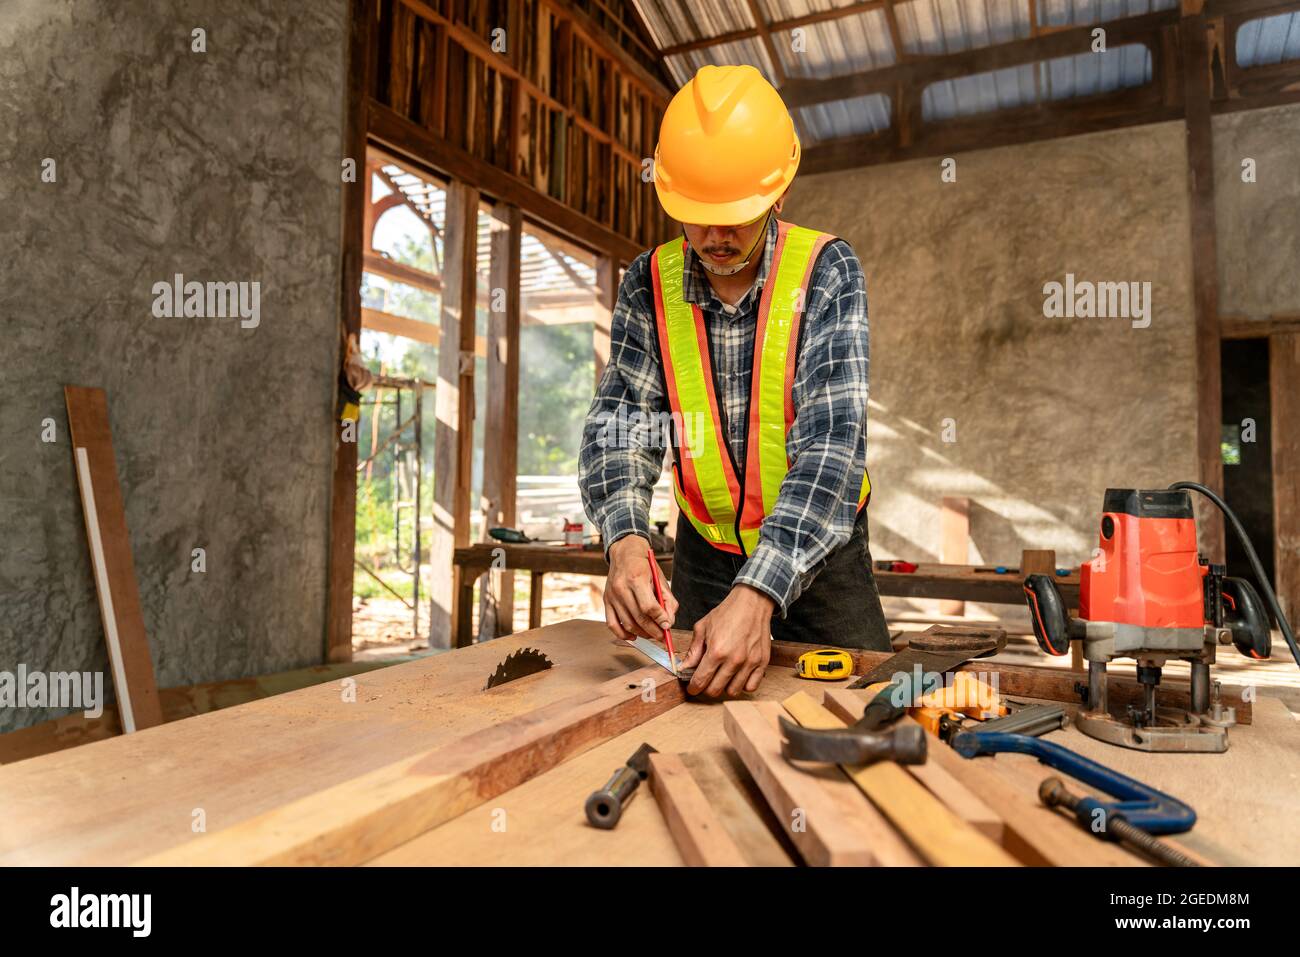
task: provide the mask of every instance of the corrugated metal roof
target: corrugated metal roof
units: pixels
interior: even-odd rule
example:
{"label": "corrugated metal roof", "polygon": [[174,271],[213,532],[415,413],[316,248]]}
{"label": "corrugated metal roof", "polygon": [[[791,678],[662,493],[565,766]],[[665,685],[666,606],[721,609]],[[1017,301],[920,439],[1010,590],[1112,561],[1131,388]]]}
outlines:
{"label": "corrugated metal roof", "polygon": [[665,58],[665,62],[676,81],[680,84],[687,82],[701,67],[711,64],[750,64],[760,70],[769,81],[775,84],[775,74],[762,42],[757,38],[749,38],[672,55]]}
{"label": "corrugated metal roof", "polygon": [[1115,20],[1178,7],[1180,0],[1039,0],[1038,15],[1040,26],[1056,26],[1079,25]]}
{"label": "corrugated metal roof", "polygon": [[[824,78],[894,65],[897,59],[888,31],[887,20],[883,10],[877,9],[860,14],[849,15],[829,22],[812,23],[798,29],[802,31],[797,38],[793,31],[777,31],[772,34],[773,43],[787,76],[805,78]],[[790,19],[787,14],[779,19]]]}
{"label": "corrugated metal roof", "polygon": [[1235,50],[1237,62],[1242,68],[1279,63],[1287,60],[1300,59],[1300,11],[1255,19],[1243,24],[1237,32]]}
{"label": "corrugated metal roof", "polygon": [[[1086,53],[932,84],[923,91],[923,118],[934,121],[1037,103],[1089,96],[1147,83],[1152,79],[1151,54],[1139,44],[1098,54]],[[1029,0],[899,0],[894,8],[903,55],[938,56],[1024,39],[1033,35]],[[797,50],[792,31],[773,31],[772,40],[783,71],[790,78],[824,79],[883,68],[899,61],[884,10],[879,8],[802,26]],[[634,0],[657,43],[673,46],[756,26],[746,0]],[[814,142],[880,131],[890,126],[890,98],[880,94],[800,108],[796,112],[810,147]],[[1104,22],[1178,7],[1180,0],[1037,0],[1040,25],[1054,27]],[[704,64],[750,63],[775,82],[773,67],[761,39],[754,37],[666,57],[667,66],[678,83],[684,83]],[[1300,16],[1269,17],[1279,23],[1238,37],[1238,50],[1248,44],[1262,63],[1300,55]],[[856,0],[757,0],[758,11],[768,24],[844,7]]]}
{"label": "corrugated metal roof", "polygon": [[1032,105],[1042,101],[1053,101],[1097,95],[1150,82],[1152,75],[1151,52],[1142,44],[1130,44],[1097,54],[1089,52],[931,84],[922,92],[922,116],[925,121],[934,121]]}
{"label": "corrugated metal roof", "polygon": [[892,109],[892,99],[882,93],[799,108],[795,112],[814,141],[872,133],[888,129],[891,123]]}
{"label": "corrugated metal roof", "polygon": [[684,3],[673,0],[638,0],[637,6],[657,47],[662,49],[755,26],[746,0],[704,0],[700,2]]}
{"label": "corrugated metal roof", "polygon": [[906,53],[914,55],[941,55],[1026,38],[1031,34],[1028,2],[1024,0],[910,0],[895,6],[901,40]]}

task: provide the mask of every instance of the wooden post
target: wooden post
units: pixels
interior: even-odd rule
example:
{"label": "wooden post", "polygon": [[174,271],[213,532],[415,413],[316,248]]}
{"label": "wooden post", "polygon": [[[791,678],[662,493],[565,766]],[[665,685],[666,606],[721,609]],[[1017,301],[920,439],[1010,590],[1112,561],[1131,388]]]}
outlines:
{"label": "wooden post", "polygon": [[[361,290],[363,249],[370,241],[364,233],[369,174],[366,162],[366,105],[372,60],[371,25],[375,19],[375,0],[352,0],[348,54],[349,62],[344,139],[345,156],[356,164],[357,181],[343,183],[343,209],[340,308],[343,344],[348,335],[361,335]],[[352,660],[352,607],[354,570],[357,444],[354,424],[351,442],[343,441],[342,427],[330,409],[335,445],[331,501],[329,574],[324,656],[327,663]],[[341,344],[339,362],[345,359],[346,347]]]}
{"label": "wooden post", "polygon": [[[522,219],[519,206],[499,203],[494,209],[491,237],[487,355],[487,405],[485,427],[483,507],[484,541],[488,540],[487,529],[496,526],[514,527],[516,516],[520,328],[521,321],[520,258]],[[496,569],[483,578],[485,586],[491,580],[491,593],[496,596],[495,633],[484,638],[510,634],[513,630],[514,598],[514,572]],[[485,608],[489,588],[482,588],[481,610]],[[480,612],[480,632],[484,632],[485,616]]]}
{"label": "wooden post", "polygon": [[611,341],[612,315],[617,300],[618,284],[618,261],[614,256],[601,255],[596,257],[596,292],[594,340],[595,360],[595,379],[598,383],[609,361]]}
{"label": "wooden post", "polygon": [[[969,559],[969,497],[943,497],[941,517],[941,561],[947,564],[966,564]],[[965,601],[946,600],[939,601],[939,612],[943,615],[961,616],[965,614]]]}
{"label": "wooden post", "polygon": [[[1191,236],[1193,297],[1195,324],[1198,393],[1196,438],[1201,482],[1222,495],[1223,473],[1221,446],[1222,397],[1217,282],[1218,275],[1215,212],[1211,101],[1211,66],[1206,21],[1199,14],[1199,1],[1189,0],[1184,5],[1181,35],[1184,54],[1184,88]],[[1214,563],[1224,561],[1224,526],[1221,514],[1195,496],[1202,551]],[[1189,7],[1197,8],[1196,15],[1189,15]]]}
{"label": "wooden post", "polygon": [[471,471],[473,443],[474,404],[477,211],[479,203],[479,189],[459,181],[452,181],[447,188],[445,259],[438,380],[436,390],[436,422],[434,465],[434,527],[429,559],[434,568],[447,571],[433,576],[431,603],[430,647],[451,647],[454,636],[464,634],[457,616],[472,614],[470,607],[462,607],[451,570],[454,548],[469,545]]}
{"label": "wooden post", "polygon": [[1300,331],[1271,334],[1269,343],[1270,363],[1272,466],[1273,471],[1275,562],[1275,588],[1284,612],[1292,623],[1300,616],[1300,391],[1296,390],[1300,377]]}

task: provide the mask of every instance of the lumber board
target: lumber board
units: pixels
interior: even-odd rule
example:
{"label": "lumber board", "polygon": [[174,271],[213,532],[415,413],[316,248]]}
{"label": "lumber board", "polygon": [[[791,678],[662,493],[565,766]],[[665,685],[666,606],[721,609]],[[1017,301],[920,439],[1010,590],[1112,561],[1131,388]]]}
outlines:
{"label": "lumber board", "polygon": [[[996,676],[998,692],[1003,695],[1034,698],[1080,704],[1080,675],[1076,672],[1059,668],[1004,664],[991,659],[978,659],[957,667],[953,671],[978,672],[991,678]],[[1250,725],[1253,719],[1253,690],[1244,685],[1222,682],[1221,696],[1224,706],[1235,707],[1238,725]],[[1108,696],[1112,708],[1142,704],[1144,689],[1136,680],[1111,673],[1108,678]],[[1190,685],[1186,680],[1164,677],[1156,696],[1163,706],[1190,709]],[[807,650],[807,645],[773,640],[770,665],[793,668],[799,656]],[[853,675],[865,674],[890,657],[893,653],[846,649],[853,661]]]}
{"label": "lumber board", "polygon": [[[1043,806],[1037,798],[1036,786],[1026,787],[1013,782],[996,768],[1007,756],[966,759],[941,742],[932,739],[928,757],[991,807],[997,808],[1003,819],[1002,847],[1025,864],[1035,866],[1131,866],[1137,862],[1133,856],[1116,845],[1102,842],[1081,832],[1073,821]],[[866,693],[837,689],[828,693],[847,714],[860,713],[865,706]]]}
{"label": "lumber board", "polygon": [[[715,715],[710,723],[722,740],[723,745],[709,751],[697,750],[683,753],[682,759],[721,822],[740,847],[749,865],[756,866],[792,866],[796,852],[782,843],[780,825],[754,781],[733,749],[725,745],[726,738]],[[691,741],[691,747],[698,748],[699,740]],[[799,680],[788,674],[787,681]]]}
{"label": "lumber board", "polygon": [[[403,662],[410,658],[393,658],[373,661],[341,662],[252,677],[159,689],[159,699],[164,722],[171,722],[329,681],[352,676]],[[121,720],[115,705],[105,705],[100,716],[91,719],[78,712],[0,735],[0,764],[7,764],[123,734]]]}
{"label": "lumber board", "polygon": [[65,397],[76,472],[88,542],[118,710],[126,733],[162,725],[162,715],[148,639],[144,625],[126,520],[125,509],[115,461],[105,391],[100,388],[66,386]]}
{"label": "lumber board", "polygon": [[[920,765],[906,765],[906,771],[919,781],[932,793],[963,820],[998,844],[1002,843],[1004,828],[1003,818],[998,813],[951,774],[932,754],[942,743],[932,739],[929,743],[927,762]],[[845,724],[852,724],[862,717],[865,699],[845,689],[827,689],[822,705]]]}
{"label": "lumber board", "polygon": [[813,866],[867,866],[891,863],[920,863],[918,859],[895,834],[871,814],[870,805],[837,768],[797,769],[782,757],[777,719],[781,708],[773,702],[729,702],[724,705],[723,724],[729,740],[755,780],[784,829],[806,863]]}
{"label": "lumber board", "polygon": [[[843,767],[849,777],[907,838],[929,863],[942,866],[1015,866],[1019,863],[989,838],[964,821],[893,761],[881,761],[867,766]],[[843,728],[846,723],[801,691],[787,698],[782,704],[803,727],[823,729]]]}
{"label": "lumber board", "polygon": [[[678,752],[751,866],[793,866],[799,859],[795,847],[784,840],[780,824],[724,734],[721,707],[714,703],[692,699],[562,764],[369,862],[367,866],[540,866],[573,865],[628,866],[682,866],[685,862],[649,789],[639,789],[613,831],[591,827],[583,811],[586,798],[646,742],[663,753]],[[759,694],[784,697],[801,682],[789,670],[779,669],[770,674]],[[541,629],[542,636],[577,622]],[[612,639],[606,647],[624,645]],[[582,623],[602,627],[601,622]]]}
{"label": "lumber board", "polygon": [[675,842],[687,866],[745,866],[748,862],[715,812],[713,806],[693,777],[680,755],[659,752],[650,756],[650,786]]}
{"label": "lumber board", "polygon": [[445,746],[396,763],[142,861],[145,865],[348,865],[362,863],[510,789],[541,772],[682,702],[685,693],[676,678],[656,666],[611,680],[542,709],[493,726]]}
{"label": "lumber board", "polygon": [[[945,563],[965,564],[969,558],[970,500],[965,496],[944,496],[941,501],[941,560]],[[939,614],[960,616],[965,614],[965,601],[945,598],[939,602]]]}

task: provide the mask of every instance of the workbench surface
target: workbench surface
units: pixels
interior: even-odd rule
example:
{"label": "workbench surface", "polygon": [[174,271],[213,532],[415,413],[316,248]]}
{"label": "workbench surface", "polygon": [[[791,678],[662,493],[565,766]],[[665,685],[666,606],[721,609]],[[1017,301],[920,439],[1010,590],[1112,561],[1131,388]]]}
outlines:
{"label": "workbench surface", "polygon": [[[124,864],[191,840],[200,811],[209,833],[361,774],[566,697],[575,691],[646,666],[643,656],[612,637],[600,622],[577,620],[358,675],[352,703],[337,681],[0,767],[0,864]],[[599,831],[585,824],[582,801],[645,741],[663,751],[690,752],[692,771],[719,804],[728,828],[751,836],[745,849],[755,863],[789,863],[788,849],[771,832],[771,821],[724,737],[720,705],[687,702],[380,856],[374,864],[681,864],[681,860],[651,794],[638,793],[615,831]],[[1108,746],[1066,728],[1051,739],[1186,800],[1200,815],[1195,830],[1179,839],[1183,846],[1219,864],[1295,864],[1300,860],[1300,726],[1278,700],[1262,696],[1255,704],[1254,725],[1232,729],[1230,751],[1220,755],[1149,755]],[[496,664],[512,650],[538,647],[556,667],[486,692],[481,688]],[[1031,797],[1047,771],[1026,755],[981,758]],[[801,681],[788,669],[773,667],[756,697],[778,700],[795,691],[842,685]],[[1138,862],[1119,848],[1104,844],[1102,860],[1117,864]],[[1076,838],[1092,847],[1096,840],[1077,831]]]}

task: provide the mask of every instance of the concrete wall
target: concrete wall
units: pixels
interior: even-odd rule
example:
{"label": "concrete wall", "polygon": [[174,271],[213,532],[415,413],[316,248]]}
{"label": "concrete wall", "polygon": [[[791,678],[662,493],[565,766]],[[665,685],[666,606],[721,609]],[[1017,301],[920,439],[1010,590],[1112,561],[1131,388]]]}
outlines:
{"label": "concrete wall", "polygon": [[[1300,106],[1287,106],[1221,115],[1214,118],[1217,255],[1219,264],[1220,314],[1232,318],[1266,319],[1274,315],[1300,315],[1300,251],[1296,230],[1300,220]],[[1243,182],[1243,163],[1247,158],[1255,161],[1255,183]]]}
{"label": "concrete wall", "polygon": [[[786,218],[835,233],[853,242],[867,276],[871,334],[871,393],[869,460],[873,481],[871,536],[876,555],[938,560],[940,547],[939,505],[943,494],[971,497],[971,561],[1017,562],[1022,547],[1056,548],[1061,564],[1077,563],[1092,553],[1103,492],[1107,486],[1158,486],[1196,476],[1194,339],[1184,125],[1170,123],[957,155],[955,183],[942,182],[939,158],[804,177],[793,188]],[[1063,280],[1068,272],[1079,280],[1151,282],[1153,309],[1150,327],[1136,329],[1128,319],[1044,318],[1044,283]],[[957,441],[944,442],[944,423],[951,419]]]}
{"label": "concrete wall", "polygon": [[[331,408],[336,365],[346,0],[171,3],[166,0],[9,0],[0,19],[0,318],[4,355],[0,380],[0,669],[105,670],[106,658],[67,432],[62,387],[70,383],[105,387],[145,618],[160,687],[268,672],[320,662],[323,648],[332,444]],[[200,281],[260,281],[260,326],[245,330],[235,318],[154,318],[152,285],[177,273]],[[64,712],[0,709],[0,732]],[[193,547],[206,548],[207,573],[190,572]],[[191,30],[207,30],[207,53],[191,53]],[[41,442],[43,419],[57,423],[57,443]],[[42,182],[42,161],[56,160],[57,182]]]}

